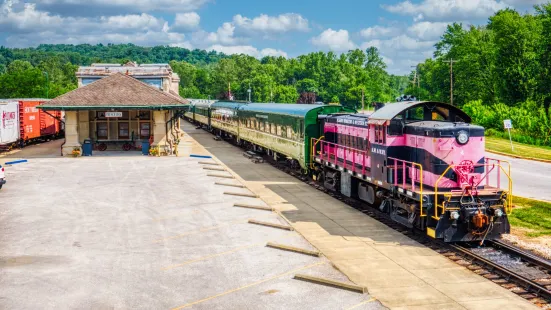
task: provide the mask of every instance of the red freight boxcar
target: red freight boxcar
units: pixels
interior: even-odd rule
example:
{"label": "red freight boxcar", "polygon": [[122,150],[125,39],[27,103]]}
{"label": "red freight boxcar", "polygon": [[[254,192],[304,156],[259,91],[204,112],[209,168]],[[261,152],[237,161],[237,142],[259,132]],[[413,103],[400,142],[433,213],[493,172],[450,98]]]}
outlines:
{"label": "red freight boxcar", "polygon": [[19,100],[19,112],[20,134],[20,138],[24,144],[40,139],[41,135],[41,131],[40,112],[36,107],[41,103],[38,101],[25,101]]}
{"label": "red freight boxcar", "polygon": [[8,99],[0,101],[5,102],[0,106],[0,110],[7,109],[8,113],[8,102],[14,110],[9,114],[4,113],[9,116],[13,114],[14,119],[13,124],[15,126],[11,135],[6,125],[0,132],[0,151],[8,150],[17,145],[22,146],[37,141],[45,141],[58,138],[62,135],[63,128],[61,120],[62,116],[62,112],[58,111],[52,112],[44,112],[36,107],[49,99]]}

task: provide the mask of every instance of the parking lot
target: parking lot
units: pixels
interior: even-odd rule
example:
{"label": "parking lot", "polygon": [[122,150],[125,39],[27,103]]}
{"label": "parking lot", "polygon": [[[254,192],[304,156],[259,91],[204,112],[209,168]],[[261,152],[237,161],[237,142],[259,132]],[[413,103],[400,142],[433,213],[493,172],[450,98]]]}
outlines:
{"label": "parking lot", "polygon": [[234,207],[234,203],[263,205],[262,201],[256,198],[225,195],[225,191],[247,193],[246,189],[214,185],[216,181],[231,183],[238,180],[209,177],[199,159],[179,157],[154,158],[133,153],[85,158],[63,158],[51,155],[59,152],[59,141],[28,148],[10,157],[29,158],[29,162],[5,168],[9,183],[0,191],[0,308],[17,309],[222,309],[378,309],[383,307],[368,295],[293,279],[296,273],[318,276],[345,282],[349,281],[327,259],[265,247],[267,242],[275,242],[311,250],[315,249],[296,232],[250,224],[247,220],[252,219],[287,225],[275,212]]}

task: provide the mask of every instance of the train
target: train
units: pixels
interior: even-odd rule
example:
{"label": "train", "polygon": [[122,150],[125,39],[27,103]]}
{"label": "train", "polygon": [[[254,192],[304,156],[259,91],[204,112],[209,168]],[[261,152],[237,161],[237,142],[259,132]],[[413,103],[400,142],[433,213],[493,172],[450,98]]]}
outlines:
{"label": "train", "polygon": [[443,102],[421,101],[404,101],[377,105],[377,109],[369,115],[339,105],[254,103],[217,101],[191,100],[191,106],[184,116],[190,121],[240,145],[271,156],[276,160],[287,160],[291,167],[307,175],[329,190],[367,203],[388,214],[391,219],[407,227],[423,230],[429,237],[449,242],[481,242],[496,239],[510,231],[508,216],[512,210],[512,184],[510,163],[485,156],[484,127],[472,124],[471,118],[459,108]]}
{"label": "train", "polygon": [[0,99],[0,151],[8,151],[16,147],[22,147],[28,144],[39,141],[46,141],[59,138],[63,135],[62,111],[57,111],[52,113],[40,110],[36,107],[48,100],[46,99],[40,99]]}

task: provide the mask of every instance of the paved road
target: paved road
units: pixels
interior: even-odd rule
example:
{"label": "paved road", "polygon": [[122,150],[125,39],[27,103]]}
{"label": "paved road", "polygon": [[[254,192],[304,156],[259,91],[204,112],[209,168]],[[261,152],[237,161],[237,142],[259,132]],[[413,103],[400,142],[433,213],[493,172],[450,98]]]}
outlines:
{"label": "paved road", "polygon": [[[487,157],[503,160],[508,160],[511,164],[513,184],[513,194],[524,197],[537,199],[551,201],[551,164],[514,158],[488,153],[487,152]],[[506,177],[503,174],[501,178],[502,187],[504,187],[507,181]]]}

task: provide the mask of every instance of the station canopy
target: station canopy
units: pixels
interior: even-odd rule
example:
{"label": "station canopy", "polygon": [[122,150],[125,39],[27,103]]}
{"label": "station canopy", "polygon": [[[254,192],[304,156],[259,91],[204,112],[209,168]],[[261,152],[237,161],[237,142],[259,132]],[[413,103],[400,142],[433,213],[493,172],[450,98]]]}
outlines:
{"label": "station canopy", "polygon": [[66,111],[83,110],[113,109],[124,110],[186,110],[189,106],[189,101],[174,94],[167,93],[155,88],[132,77],[121,73],[116,73],[87,85],[74,90],[49,101],[37,108],[45,110],[62,110]]}

